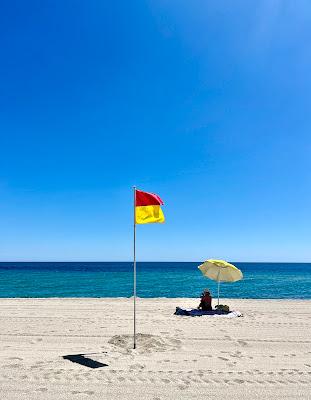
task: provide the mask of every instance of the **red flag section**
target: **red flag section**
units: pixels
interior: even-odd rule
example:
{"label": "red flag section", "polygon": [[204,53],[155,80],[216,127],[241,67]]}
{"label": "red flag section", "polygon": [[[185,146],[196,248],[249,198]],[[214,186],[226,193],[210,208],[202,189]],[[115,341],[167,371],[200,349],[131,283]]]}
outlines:
{"label": "red flag section", "polygon": [[157,195],[153,193],[145,192],[138,190],[136,190],[136,205],[137,207],[141,206],[158,205],[162,205],[164,204],[161,198]]}

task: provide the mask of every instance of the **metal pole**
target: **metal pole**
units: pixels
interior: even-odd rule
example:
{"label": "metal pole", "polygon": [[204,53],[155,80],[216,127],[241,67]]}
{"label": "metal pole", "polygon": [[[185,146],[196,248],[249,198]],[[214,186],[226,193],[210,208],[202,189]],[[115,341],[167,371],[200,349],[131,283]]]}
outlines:
{"label": "metal pole", "polygon": [[133,189],[134,197],[134,203],[133,201],[134,209],[134,217],[133,234],[134,238],[133,245],[133,256],[134,264],[133,268],[134,268],[133,280],[134,304],[133,320],[134,325],[133,342],[133,347],[135,350],[136,346],[136,188],[134,185]]}
{"label": "metal pole", "polygon": [[220,289],[220,282],[218,279],[218,305],[219,307],[219,303]]}
{"label": "metal pole", "polygon": [[218,277],[217,275],[218,287],[218,305],[219,307],[219,303],[220,289],[220,278],[219,280],[220,276],[220,268],[219,266]]}

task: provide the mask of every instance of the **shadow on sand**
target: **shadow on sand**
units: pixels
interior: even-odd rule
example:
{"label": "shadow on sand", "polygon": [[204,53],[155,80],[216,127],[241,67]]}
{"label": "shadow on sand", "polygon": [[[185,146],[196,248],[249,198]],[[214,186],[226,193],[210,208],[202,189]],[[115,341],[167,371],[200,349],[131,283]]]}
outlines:
{"label": "shadow on sand", "polygon": [[[99,368],[108,366],[108,364],[102,363],[92,359],[88,357],[85,357],[89,354],[77,354],[73,355],[66,355],[62,357],[63,359],[68,360],[72,362],[77,363],[84,366],[95,369],[95,368]],[[90,353],[93,354],[99,354],[97,353]]]}

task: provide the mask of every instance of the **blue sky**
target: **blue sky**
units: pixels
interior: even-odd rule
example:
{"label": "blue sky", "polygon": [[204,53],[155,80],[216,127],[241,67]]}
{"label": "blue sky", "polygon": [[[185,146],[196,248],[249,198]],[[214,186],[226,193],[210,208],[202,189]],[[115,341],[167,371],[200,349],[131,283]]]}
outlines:
{"label": "blue sky", "polygon": [[208,258],[221,258],[233,261],[311,261],[311,115],[310,111],[311,97],[311,4],[307,1],[236,1],[232,2],[172,0],[118,2],[96,1],[36,1],[3,3],[0,19],[1,58],[0,69],[0,260],[132,260],[132,186],[158,193],[165,202],[166,225],[138,226],[138,260],[202,260]]}

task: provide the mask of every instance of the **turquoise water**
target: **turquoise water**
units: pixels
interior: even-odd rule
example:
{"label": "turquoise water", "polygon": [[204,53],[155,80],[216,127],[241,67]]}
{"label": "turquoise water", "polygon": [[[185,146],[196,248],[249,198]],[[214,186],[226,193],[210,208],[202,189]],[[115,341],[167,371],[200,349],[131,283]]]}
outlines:
{"label": "turquoise water", "polygon": [[[66,263],[56,262],[36,263],[26,262],[20,263],[0,262],[0,297],[132,297],[133,265],[129,262],[82,262]],[[233,263],[244,272],[244,280],[234,283],[221,283],[221,297],[244,298],[305,299],[311,299],[311,264],[285,263]],[[203,277],[197,267],[200,262],[149,262],[137,263],[137,295],[141,297],[198,297],[204,288],[208,287],[215,296],[217,292],[216,283]]]}

